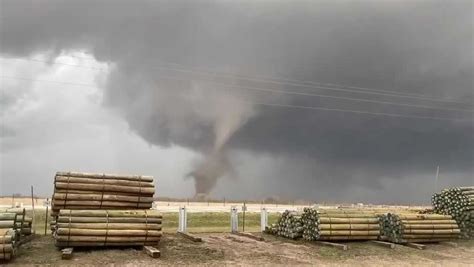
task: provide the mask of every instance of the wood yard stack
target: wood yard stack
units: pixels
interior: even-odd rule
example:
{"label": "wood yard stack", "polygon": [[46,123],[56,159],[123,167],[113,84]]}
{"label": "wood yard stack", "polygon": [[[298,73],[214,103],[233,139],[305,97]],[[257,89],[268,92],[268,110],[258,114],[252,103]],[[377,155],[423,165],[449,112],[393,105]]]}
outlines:
{"label": "wood yard stack", "polygon": [[447,241],[459,238],[460,230],[456,222],[450,215],[428,214],[401,214],[388,213],[381,218],[382,230],[382,235],[391,242],[398,243],[412,243],[435,242]]}
{"label": "wood yard stack", "polygon": [[374,212],[370,211],[365,212],[356,210],[318,210],[311,208],[305,208],[303,216],[303,227],[304,229],[303,238],[307,240],[325,240],[329,241],[362,240],[373,240],[378,239],[380,232],[380,227],[378,215]]}
{"label": "wood yard stack", "polygon": [[470,186],[468,187],[457,187],[445,189],[440,192],[433,195],[432,198],[432,203],[435,213],[451,215],[457,222],[461,231],[461,236],[464,238],[474,238],[474,186]]}
{"label": "wood yard stack", "polygon": [[276,224],[273,224],[270,228],[270,232],[276,235],[281,236],[292,239],[296,239],[301,237],[303,232],[303,227],[301,213],[294,211],[290,211],[286,210],[288,211],[283,212]]}
{"label": "wood yard stack", "polygon": [[1,213],[0,214],[0,229],[16,229],[17,215],[16,213],[8,212],[3,212]]}
{"label": "wood yard stack", "polygon": [[0,213],[0,261],[8,261],[12,259],[15,253],[15,243],[17,240],[17,231],[15,230],[16,218],[17,215],[14,213]]}
{"label": "wood yard stack", "polygon": [[8,209],[4,212],[10,213],[14,213],[17,215],[15,224],[16,228],[15,228],[21,236],[28,236],[32,234],[32,225],[33,219],[27,215],[26,216],[25,209],[19,209],[15,208],[13,209]]}
{"label": "wood yard stack", "polygon": [[103,246],[139,246],[158,245],[162,234],[161,225],[162,217],[160,213],[151,210],[155,190],[153,176],[103,174],[69,172],[57,172],[55,178],[55,186],[52,201],[52,227],[57,247],[90,246],[94,247]]}
{"label": "wood yard stack", "polygon": [[57,219],[56,229],[55,234],[56,246],[61,247],[94,246],[138,246],[157,245],[161,239],[162,233],[161,225],[162,217],[160,213],[152,210],[61,210]]}
{"label": "wood yard stack", "polygon": [[12,259],[14,257],[15,253],[16,231],[12,229],[0,229],[0,262],[4,261],[8,261]]}
{"label": "wood yard stack", "polygon": [[153,197],[155,190],[152,176],[123,175],[67,172],[56,172],[54,192],[52,199],[52,216],[56,216],[61,209],[148,209],[152,207]]}
{"label": "wood yard stack", "polygon": [[276,225],[274,225],[270,228],[270,232],[276,235],[294,239],[301,237],[308,241],[319,240],[332,240],[336,241],[357,240],[373,240],[378,239],[380,232],[380,225],[378,215],[374,212],[365,212],[354,210],[319,210],[311,208],[305,208],[302,214],[288,211],[284,212]]}

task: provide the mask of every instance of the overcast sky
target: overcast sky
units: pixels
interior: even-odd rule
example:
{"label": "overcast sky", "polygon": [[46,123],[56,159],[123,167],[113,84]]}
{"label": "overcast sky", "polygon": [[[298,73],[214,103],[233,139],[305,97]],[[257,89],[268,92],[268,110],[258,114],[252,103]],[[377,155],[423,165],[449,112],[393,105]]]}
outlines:
{"label": "overcast sky", "polygon": [[[434,180],[437,165],[441,168],[439,186],[474,185],[474,92],[473,1],[124,1],[44,1],[0,0],[0,73],[1,77],[0,194],[27,193],[31,184],[39,195],[52,194],[54,173],[61,170],[142,174],[155,176],[158,196],[192,197],[198,189],[215,198],[263,198],[304,199],[327,202],[426,203],[435,189]],[[206,174],[193,180],[188,174],[201,170]]]}

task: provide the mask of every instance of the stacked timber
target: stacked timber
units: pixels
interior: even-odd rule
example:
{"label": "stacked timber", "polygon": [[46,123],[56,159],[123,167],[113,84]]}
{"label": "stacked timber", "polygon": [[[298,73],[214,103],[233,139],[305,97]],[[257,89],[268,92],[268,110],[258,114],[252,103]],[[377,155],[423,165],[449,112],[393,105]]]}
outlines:
{"label": "stacked timber", "polygon": [[4,261],[5,262],[10,260],[14,257],[15,253],[15,251],[16,231],[14,229],[10,228],[11,229],[0,229],[0,262]]}
{"label": "stacked timber", "polygon": [[358,240],[373,240],[378,239],[380,232],[380,227],[378,215],[372,211],[362,212],[364,211],[350,210],[318,210],[311,208],[305,208],[303,216],[303,238],[310,241],[317,240],[330,240],[335,241]]}
{"label": "stacked timber", "polygon": [[32,226],[33,220],[30,216],[26,215],[26,213],[25,209],[7,209],[6,212],[10,213],[14,213],[17,215],[16,218],[15,229],[19,232],[20,236],[28,236],[32,234]]}
{"label": "stacked timber", "polygon": [[461,236],[464,238],[474,238],[474,185],[469,187],[457,187],[445,189],[440,192],[433,195],[432,198],[432,203],[435,213],[450,215],[456,220],[461,230]]}
{"label": "stacked timber", "polygon": [[148,209],[152,207],[153,197],[155,190],[152,176],[122,175],[69,172],[57,172],[55,177],[54,188],[54,193],[52,199],[52,216],[55,217],[61,209],[73,209],[77,210],[94,209]]}
{"label": "stacked timber", "polygon": [[415,243],[432,242],[438,242],[451,240],[459,238],[460,230],[456,222],[450,215],[428,214],[400,214],[388,213],[382,216],[381,221],[382,229],[381,234],[390,241],[396,243],[407,243],[411,242]]}
{"label": "stacked timber", "polygon": [[158,245],[162,235],[162,230],[161,226],[162,218],[161,214],[152,210],[60,210],[56,224],[56,230],[54,234],[57,247],[66,247],[89,246],[95,247],[102,246],[139,246]]}
{"label": "stacked timber", "polygon": [[1,213],[0,214],[0,229],[16,229],[17,215],[16,213],[8,212],[3,212]]}
{"label": "stacked timber", "polygon": [[301,237],[303,232],[303,227],[301,213],[294,211],[290,211],[286,210],[288,211],[283,212],[279,218],[276,224],[273,224],[270,229],[270,232],[276,235],[292,239],[297,239]]}
{"label": "stacked timber", "polygon": [[319,210],[312,208],[305,208],[302,214],[288,211],[284,212],[276,224],[269,229],[270,233],[281,236],[294,239],[301,237],[308,241],[323,240],[343,241],[352,240],[373,240],[378,239],[380,232],[380,226],[378,214],[374,211],[370,211],[366,212],[357,210]]}

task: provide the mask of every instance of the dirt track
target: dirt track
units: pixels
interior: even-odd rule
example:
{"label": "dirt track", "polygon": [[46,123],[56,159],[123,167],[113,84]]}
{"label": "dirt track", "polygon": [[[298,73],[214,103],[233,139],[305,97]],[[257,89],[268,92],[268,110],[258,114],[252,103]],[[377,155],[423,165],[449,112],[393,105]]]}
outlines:
{"label": "dirt track", "polygon": [[216,266],[229,265],[324,265],[378,265],[431,265],[435,264],[448,265],[474,265],[474,241],[459,241],[457,249],[447,245],[437,244],[429,245],[426,250],[419,250],[398,245],[395,249],[389,249],[364,242],[349,243],[349,251],[343,251],[306,242],[298,242],[266,235],[264,243],[247,238],[225,233],[223,234],[199,234],[203,239],[204,243],[195,243],[174,234],[166,234],[159,246],[162,253],[161,259],[152,259],[139,250],[135,249],[116,249],[76,250],[73,259],[69,261],[61,260],[60,252],[54,247],[52,238],[48,236],[40,237],[22,247],[12,265],[50,264],[55,265],[117,265],[140,266],[163,265],[212,265]]}

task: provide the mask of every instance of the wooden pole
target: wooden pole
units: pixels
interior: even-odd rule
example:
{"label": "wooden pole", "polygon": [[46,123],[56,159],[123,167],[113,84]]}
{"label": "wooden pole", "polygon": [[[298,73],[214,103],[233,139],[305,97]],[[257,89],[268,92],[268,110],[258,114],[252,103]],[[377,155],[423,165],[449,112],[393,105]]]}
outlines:
{"label": "wooden pole", "polygon": [[33,217],[32,220],[32,228],[34,234],[35,232],[35,227],[34,229],[35,219],[35,212],[34,199],[34,195],[33,186],[31,186],[31,192],[32,208]]}
{"label": "wooden pole", "polygon": [[243,204],[243,231],[241,232],[245,232],[245,220],[246,206],[245,201]]}
{"label": "wooden pole", "polygon": [[47,226],[48,222],[47,224],[48,218],[48,210],[49,206],[48,205],[49,199],[47,199],[46,202],[46,209],[45,224],[45,229],[44,233],[46,236],[47,232]]}

